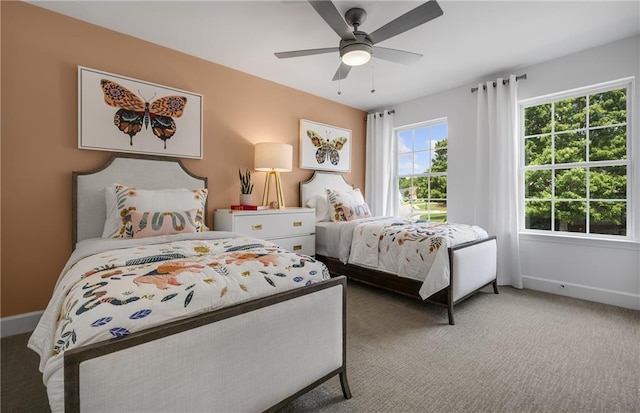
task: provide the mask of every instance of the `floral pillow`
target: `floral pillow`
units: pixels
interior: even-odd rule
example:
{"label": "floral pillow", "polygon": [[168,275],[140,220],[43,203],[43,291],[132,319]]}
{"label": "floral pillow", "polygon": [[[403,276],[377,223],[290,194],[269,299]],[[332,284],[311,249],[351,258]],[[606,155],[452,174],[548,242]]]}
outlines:
{"label": "floral pillow", "polygon": [[202,210],[197,209],[179,212],[139,212],[134,210],[129,213],[129,220],[125,233],[131,234],[133,238],[141,238],[164,235],[201,232],[204,226]]}
{"label": "floral pillow", "polygon": [[367,212],[371,216],[369,209],[365,202],[360,189],[358,189],[343,191],[326,188],[327,198],[331,207],[331,221],[350,221],[345,213],[347,213],[351,219],[361,218],[364,216],[355,216]]}
{"label": "floral pillow", "polygon": [[[132,211],[189,211],[194,209],[202,211],[200,215],[204,216],[205,207],[207,196],[207,189],[199,189],[193,190],[182,188],[174,189],[152,190],[140,189],[119,184],[114,184],[112,188],[107,188],[107,194],[105,198],[107,203],[107,217],[103,233],[103,238],[127,238],[132,237],[130,222]],[[202,230],[206,230],[203,223]]]}

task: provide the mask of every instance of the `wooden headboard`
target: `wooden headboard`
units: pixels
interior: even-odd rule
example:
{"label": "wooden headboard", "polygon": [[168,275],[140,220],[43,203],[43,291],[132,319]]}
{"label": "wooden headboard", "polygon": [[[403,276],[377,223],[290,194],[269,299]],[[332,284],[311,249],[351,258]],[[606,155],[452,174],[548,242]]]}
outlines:
{"label": "wooden headboard", "polygon": [[[207,177],[200,177],[188,171],[178,159],[140,155],[130,155],[120,154],[114,156],[105,164],[94,170],[86,172],[73,172],[73,199],[72,203],[73,247],[80,241],[90,238],[98,238],[102,236],[106,215],[105,190],[113,184],[118,183],[129,186],[147,189],[170,189],[177,188],[200,189],[207,188]],[[205,224],[208,214],[205,207]]]}

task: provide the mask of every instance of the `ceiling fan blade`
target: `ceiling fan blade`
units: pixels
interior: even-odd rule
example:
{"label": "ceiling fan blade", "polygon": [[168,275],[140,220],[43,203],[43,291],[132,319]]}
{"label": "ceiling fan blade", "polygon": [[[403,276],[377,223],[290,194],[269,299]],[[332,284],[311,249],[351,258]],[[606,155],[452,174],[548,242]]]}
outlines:
{"label": "ceiling fan blade", "polygon": [[342,39],[353,39],[354,37],[352,30],[346,23],[343,18],[343,17],[332,2],[324,0],[314,1],[309,0],[310,4],[325,21],[338,35]]}
{"label": "ceiling fan blade", "polygon": [[334,81],[339,80],[345,79],[347,76],[352,67],[343,63],[341,63],[332,80]]}
{"label": "ceiling fan blade", "polygon": [[373,46],[373,57],[398,63],[406,64],[413,63],[419,60],[423,55],[421,54],[406,51],[395,49],[385,48],[377,46]]}
{"label": "ceiling fan blade", "polygon": [[273,54],[279,58],[289,58],[305,56],[321,54],[329,53],[334,52],[338,52],[340,48],[335,47],[331,48],[323,48],[302,50],[282,52],[277,52]]}
{"label": "ceiling fan blade", "polygon": [[442,15],[443,12],[436,0],[430,0],[379,28],[373,32],[369,34],[369,37],[374,44],[385,40],[423,24]]}

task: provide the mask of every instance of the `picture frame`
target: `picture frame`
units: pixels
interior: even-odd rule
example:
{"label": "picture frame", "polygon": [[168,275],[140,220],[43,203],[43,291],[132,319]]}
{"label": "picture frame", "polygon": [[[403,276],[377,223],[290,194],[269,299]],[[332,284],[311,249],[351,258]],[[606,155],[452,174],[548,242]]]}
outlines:
{"label": "picture frame", "polygon": [[350,172],[351,168],[351,146],[352,135],[351,130],[303,119],[300,119],[300,168],[305,169],[321,170],[343,172]]}
{"label": "picture frame", "polygon": [[203,159],[203,95],[86,67],[78,66],[78,149],[145,154],[171,157]]}

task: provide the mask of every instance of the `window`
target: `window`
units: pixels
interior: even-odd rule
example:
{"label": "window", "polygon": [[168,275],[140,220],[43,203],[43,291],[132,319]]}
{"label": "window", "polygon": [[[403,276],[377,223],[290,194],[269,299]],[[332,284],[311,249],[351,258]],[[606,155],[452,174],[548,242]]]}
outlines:
{"label": "window", "polygon": [[398,188],[400,196],[399,215],[439,222],[446,222],[447,218],[447,140],[448,126],[445,118],[403,128],[396,129],[397,153]]}
{"label": "window", "polygon": [[611,237],[626,237],[630,232],[631,225],[629,215],[631,179],[630,175],[629,122],[631,112],[627,97],[631,95],[631,81],[607,84],[520,103],[523,121],[522,128],[521,181],[523,185],[523,223],[526,230],[581,234]]}

